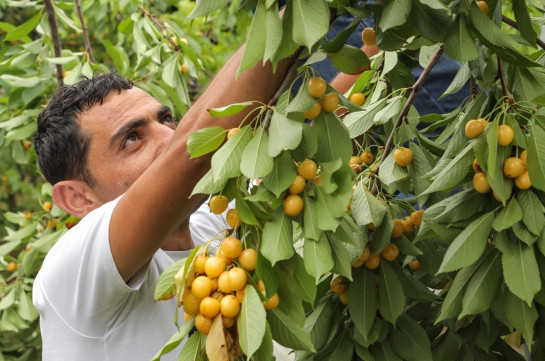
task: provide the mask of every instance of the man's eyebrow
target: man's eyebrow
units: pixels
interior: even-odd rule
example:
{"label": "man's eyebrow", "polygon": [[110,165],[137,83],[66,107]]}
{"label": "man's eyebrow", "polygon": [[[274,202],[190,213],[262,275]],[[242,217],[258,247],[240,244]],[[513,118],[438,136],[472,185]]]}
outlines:
{"label": "man's eyebrow", "polygon": [[172,115],[172,111],[170,107],[165,105],[164,105],[158,110],[157,115],[157,119],[161,119],[165,114],[169,114]]}
{"label": "man's eyebrow", "polygon": [[130,134],[133,130],[146,124],[148,122],[144,119],[136,119],[124,125],[111,137],[109,146],[110,148],[114,148],[118,141],[123,138],[128,134]]}

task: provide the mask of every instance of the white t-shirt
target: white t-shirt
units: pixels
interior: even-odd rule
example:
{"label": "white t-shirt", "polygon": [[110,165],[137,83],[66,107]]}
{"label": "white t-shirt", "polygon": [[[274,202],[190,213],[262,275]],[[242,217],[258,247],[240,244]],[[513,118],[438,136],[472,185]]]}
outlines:
{"label": "white t-shirt", "polygon": [[[161,273],[174,262],[171,255],[178,259],[186,256],[191,251],[167,253],[159,249],[148,265],[140,270],[127,285],[118,273],[111,253],[108,233],[110,218],[119,198],[96,209],[81,220],[78,225],[71,229],[55,244],[46,257],[42,267],[35,280],[33,290],[33,303],[39,312],[43,344],[43,361],[68,360],[72,361],[123,360],[150,360],[164,345],[177,330],[174,320],[176,300],[152,302],[156,282]],[[190,230],[195,246],[207,241],[217,232],[228,227],[223,216],[211,214],[206,202],[190,218]],[[176,360],[180,348],[162,356],[161,360]],[[183,312],[179,312],[179,326],[183,325]]]}

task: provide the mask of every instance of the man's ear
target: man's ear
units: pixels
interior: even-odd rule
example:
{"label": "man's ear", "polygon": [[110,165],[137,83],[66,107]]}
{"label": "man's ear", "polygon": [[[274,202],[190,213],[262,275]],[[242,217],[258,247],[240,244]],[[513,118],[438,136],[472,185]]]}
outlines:
{"label": "man's ear", "polygon": [[79,218],[82,218],[90,212],[98,207],[102,204],[87,184],[81,181],[75,180],[66,180],[56,183],[53,187],[53,200],[56,205],[68,213]]}

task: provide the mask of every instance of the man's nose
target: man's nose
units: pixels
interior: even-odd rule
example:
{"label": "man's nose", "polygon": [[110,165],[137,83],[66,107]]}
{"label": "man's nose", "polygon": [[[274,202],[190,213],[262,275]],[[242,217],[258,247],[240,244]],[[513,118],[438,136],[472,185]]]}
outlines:
{"label": "man's nose", "polygon": [[155,133],[157,145],[156,150],[156,157],[160,155],[161,154],[172,137],[174,133],[173,129],[165,125],[158,123],[156,126]]}

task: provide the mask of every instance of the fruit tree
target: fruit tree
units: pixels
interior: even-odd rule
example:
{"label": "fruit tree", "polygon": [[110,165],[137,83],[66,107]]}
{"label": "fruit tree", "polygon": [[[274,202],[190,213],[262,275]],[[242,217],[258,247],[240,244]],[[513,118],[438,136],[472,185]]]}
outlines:
{"label": "fruit tree", "polygon": [[[268,104],[240,103],[208,110],[215,117],[230,116],[251,106],[252,110],[237,129],[207,128],[192,134],[187,146],[193,158],[213,152],[210,171],[201,179],[192,193],[210,195],[210,209],[218,214],[227,210],[229,229],[219,230],[209,243],[195,248],[189,257],[171,266],[161,277],[154,296],[158,300],[175,297],[186,322],[157,353],[156,360],[168,352],[180,352],[180,359],[271,360],[275,342],[293,350],[296,360],[545,360],[545,109],[545,43],[539,38],[545,7],[540,1],[408,0],[385,1],[327,0],[198,0],[194,3],[166,1],[143,7],[138,1],[113,2],[104,0],[83,2],[86,18],[98,34],[98,50],[92,51],[81,15],[80,6],[61,2],[21,3],[26,20],[16,27],[0,22],[5,35],[0,80],[4,89],[0,129],[6,140],[1,149],[19,164],[28,164],[34,157],[24,142],[34,130],[31,119],[56,83],[76,81],[77,77],[113,63],[122,74],[142,81],[145,89],[183,114],[211,67],[210,52],[198,43],[222,26],[234,37],[247,24],[247,43],[239,73],[263,60],[275,64],[289,56],[297,58],[281,88]],[[73,220],[48,203],[50,188],[44,185],[27,190],[16,211],[6,212],[5,243],[0,247],[6,287],[0,303],[1,316],[12,329],[2,329],[21,345],[36,343],[36,314],[29,302],[29,284],[46,251]],[[420,114],[413,103],[442,55],[459,62],[458,72],[442,96],[458,92],[469,81],[471,91],[453,112]],[[339,72],[355,75],[353,86],[345,93],[338,92],[314,67],[326,57]],[[83,48],[53,53],[60,32],[51,20],[57,14],[62,39],[74,31]],[[377,47],[375,56],[345,42],[356,30],[366,46]],[[327,34],[339,18],[349,16],[354,19],[333,36]],[[24,203],[34,198],[42,200],[40,209],[25,213]],[[12,192],[17,174],[8,169],[4,189]],[[360,21],[371,18],[374,26],[359,30]],[[198,36],[190,29],[190,23],[205,30]],[[415,79],[410,70],[419,65],[423,69]]]}

